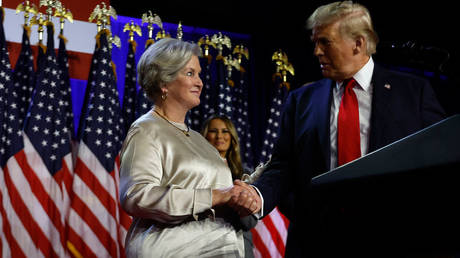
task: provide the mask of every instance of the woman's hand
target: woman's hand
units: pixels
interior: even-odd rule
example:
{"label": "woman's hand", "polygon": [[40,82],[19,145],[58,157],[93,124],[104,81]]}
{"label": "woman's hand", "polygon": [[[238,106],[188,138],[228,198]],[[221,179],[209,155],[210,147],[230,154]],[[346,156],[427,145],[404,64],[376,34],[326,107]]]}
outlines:
{"label": "woman's hand", "polygon": [[231,192],[233,187],[228,187],[230,188],[213,189],[212,192],[212,207],[224,204],[228,202],[231,198],[232,197],[232,193]]}

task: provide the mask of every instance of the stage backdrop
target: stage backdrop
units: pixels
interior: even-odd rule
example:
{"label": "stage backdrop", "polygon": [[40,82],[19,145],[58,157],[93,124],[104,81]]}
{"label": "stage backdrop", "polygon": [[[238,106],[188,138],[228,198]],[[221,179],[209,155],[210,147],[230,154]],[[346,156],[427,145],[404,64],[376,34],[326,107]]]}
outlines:
{"label": "stage backdrop", "polygon": [[[280,86],[275,82],[264,89],[257,89],[253,76],[254,60],[250,57],[253,50],[250,35],[182,25],[183,40],[198,42],[201,38],[217,36],[230,39],[231,44],[223,48],[222,53],[211,47],[208,57],[201,58],[203,87],[202,104],[188,115],[187,121],[193,129],[198,130],[206,117],[213,113],[225,114],[234,121],[241,139],[243,160],[246,168],[250,171],[259,163],[266,160],[276,138],[277,125],[285,94],[278,96]],[[107,195],[111,202],[117,202],[116,192],[109,190],[118,188],[116,176],[118,166],[116,158],[108,167],[89,168],[92,179],[80,174],[81,166],[87,167],[81,154],[90,153],[81,150],[85,142],[77,136],[82,122],[82,111],[88,108],[85,104],[85,94],[89,82],[97,81],[103,77],[99,73],[106,68],[91,69],[96,47],[97,25],[86,21],[98,2],[87,0],[79,3],[62,3],[72,12],[75,19],[73,23],[66,22],[62,37],[58,37],[59,27],[59,20],[53,17],[54,35],[49,35],[45,29],[43,44],[47,44],[47,38],[53,36],[55,43],[47,45],[56,48],[63,45],[63,39],[67,38],[66,42],[71,99],[70,99],[73,122],[69,127],[73,128],[73,142],[81,141],[79,150],[73,154],[78,156],[76,163],[69,160],[61,164],[66,170],[66,176],[78,176],[89,185],[91,180],[100,180],[98,169],[109,174],[109,185],[102,185],[100,194],[97,189],[87,189],[95,194],[94,198],[102,199],[99,195]],[[2,240],[7,242],[15,237],[18,244],[26,247],[22,249],[26,255],[33,250],[37,250],[46,255],[52,253],[61,254],[67,247],[74,254],[84,249],[88,249],[88,253],[100,251],[96,243],[100,243],[108,249],[97,255],[121,256],[123,237],[129,224],[124,221],[117,222],[119,229],[98,232],[97,227],[87,222],[98,218],[83,218],[84,210],[77,210],[78,203],[87,206],[87,211],[92,210],[89,203],[84,204],[85,200],[75,200],[75,196],[69,196],[66,202],[56,200],[52,202],[60,212],[58,216],[63,216],[68,208],[60,207],[66,203],[73,205],[70,209],[74,219],[60,218],[61,224],[54,226],[58,232],[66,227],[67,220],[73,230],[70,234],[62,234],[56,240],[53,232],[45,236],[38,236],[32,233],[39,229],[44,214],[51,211],[44,210],[42,215],[29,214],[24,220],[36,221],[35,228],[22,227],[28,237],[26,242],[14,232]],[[115,79],[120,110],[124,112],[128,102],[125,95],[127,81],[135,81],[134,73],[136,64],[146,47],[147,39],[147,24],[143,24],[140,18],[118,16],[116,20],[112,18],[110,28],[112,35],[120,37],[121,47],[112,46],[111,57],[115,67],[115,75],[106,80]],[[276,210],[253,229],[256,257],[282,257],[284,253],[288,221]],[[21,1],[9,1],[5,9],[4,28],[11,67],[15,69],[19,59],[24,35],[23,25],[24,19],[22,13],[17,14],[14,9]],[[257,109],[270,109],[271,118],[265,123],[271,125],[265,130],[260,130],[264,125],[256,124],[257,111],[251,103],[251,98],[273,93],[275,101]],[[33,57],[34,68],[29,69],[30,76],[33,87],[37,87],[33,76],[39,76],[40,67],[37,61],[39,54],[37,26],[31,26],[30,39],[27,43],[32,47],[28,57]],[[135,49],[128,42],[128,32],[124,32],[124,25],[131,22],[141,26],[142,36],[135,35]],[[38,172],[30,168],[26,170],[20,169],[21,175],[5,167],[8,176],[13,176],[9,190],[15,183],[18,190],[22,187],[15,177],[30,173],[40,176]],[[68,194],[76,189],[71,182],[54,178],[58,184],[62,184],[61,195]],[[165,34],[177,38],[178,24],[162,23]],[[239,66],[235,65],[229,70],[224,60],[236,59],[238,55],[234,53],[237,47],[243,49]],[[93,244],[85,238],[84,227],[92,227]],[[113,211],[102,211],[113,215],[114,221],[123,218],[122,213]],[[45,202],[28,205],[25,199],[26,205],[20,209],[33,210],[36,204],[42,208]],[[32,165],[27,162],[21,163],[16,155],[7,160],[17,161],[20,166]],[[49,239],[49,243],[39,246],[42,237]],[[118,241],[121,249],[117,250],[109,248]],[[5,190],[2,194],[3,198],[9,198],[11,191]],[[46,155],[45,148],[41,153],[38,148],[35,157]],[[49,170],[53,177],[61,174],[60,170],[54,173]],[[13,198],[24,198],[18,191]],[[161,30],[155,25],[154,36]],[[56,218],[48,213],[48,219],[52,221]],[[267,77],[272,77],[273,71],[267,71]],[[132,48],[134,57],[127,57]],[[137,84],[134,91],[141,93]],[[56,197],[52,193],[48,193],[51,199]],[[113,205],[101,203],[101,207]],[[7,215],[2,220],[7,223]],[[61,241],[62,245],[52,243]],[[262,148],[264,155],[259,154]],[[136,93],[138,103],[140,98]],[[23,128],[25,134],[28,128]],[[266,146],[260,146],[261,141]],[[97,73],[92,77],[91,72]],[[22,184],[31,185],[24,181]],[[8,250],[5,245],[3,251]]]}

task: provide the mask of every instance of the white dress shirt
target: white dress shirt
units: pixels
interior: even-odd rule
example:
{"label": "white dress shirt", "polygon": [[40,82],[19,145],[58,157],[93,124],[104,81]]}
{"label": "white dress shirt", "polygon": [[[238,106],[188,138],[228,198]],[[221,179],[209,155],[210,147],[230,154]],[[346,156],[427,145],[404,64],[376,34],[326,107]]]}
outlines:
{"label": "white dress shirt", "polygon": [[[362,156],[368,153],[368,147],[370,128],[370,120],[372,97],[373,89],[371,83],[374,67],[372,56],[367,63],[353,76],[357,83],[353,89],[357,97],[359,109],[360,138],[361,152]],[[331,152],[330,169],[337,167],[337,123],[339,108],[344,91],[344,87],[342,87],[342,82],[337,82],[333,90],[333,99],[331,103],[330,122],[330,148]]]}

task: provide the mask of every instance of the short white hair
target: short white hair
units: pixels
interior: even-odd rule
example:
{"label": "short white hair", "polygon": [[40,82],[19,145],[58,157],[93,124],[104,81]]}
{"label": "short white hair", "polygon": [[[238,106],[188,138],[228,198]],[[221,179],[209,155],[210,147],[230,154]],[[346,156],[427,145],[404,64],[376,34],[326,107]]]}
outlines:
{"label": "short white hair", "polygon": [[194,56],[201,57],[201,49],[197,44],[172,38],[163,38],[147,48],[140,59],[137,66],[138,82],[141,87],[146,93],[146,94],[151,100],[155,100],[161,93],[161,87],[166,84],[176,79],[178,73],[190,60]]}

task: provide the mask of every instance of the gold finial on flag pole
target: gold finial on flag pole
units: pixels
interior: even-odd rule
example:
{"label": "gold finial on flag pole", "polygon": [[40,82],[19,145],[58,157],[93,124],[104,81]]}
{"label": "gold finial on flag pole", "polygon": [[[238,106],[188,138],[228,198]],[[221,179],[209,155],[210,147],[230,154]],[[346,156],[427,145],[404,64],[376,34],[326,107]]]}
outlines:
{"label": "gold finial on flag pole", "polygon": [[233,54],[236,54],[237,56],[238,63],[241,64],[242,58],[245,57],[247,61],[248,59],[249,61],[249,53],[248,49],[241,44],[237,45],[236,45],[233,51]]}
{"label": "gold finial on flag pole", "polygon": [[100,21],[101,14],[101,10],[99,6],[99,4],[97,4],[93,11],[90,15],[89,19],[88,19],[91,23],[94,20],[96,20],[97,28],[97,32],[100,32],[101,30],[101,19]]}
{"label": "gold finial on flag pole", "polygon": [[223,61],[225,66],[227,70],[227,75],[228,83],[230,86],[234,86],[234,82],[231,79],[232,71],[233,67],[238,70],[240,70],[240,64],[236,58],[234,58],[230,55],[226,56],[228,57],[223,57]]}
{"label": "gold finial on flag pole", "polygon": [[165,33],[167,32],[163,29],[161,29],[157,34],[155,38],[156,41],[157,39],[157,41],[163,38],[167,38],[171,37],[169,33]]}
{"label": "gold finial on flag pole", "polygon": [[119,48],[121,47],[121,39],[117,36],[112,36],[110,29],[105,27],[111,24],[110,17],[117,19],[117,15],[115,9],[111,6],[106,6],[105,2],[101,2],[102,7],[100,7],[98,3],[88,18],[88,20],[91,22],[95,20],[97,25],[97,29],[98,35],[95,37],[98,38],[102,33],[106,34],[107,39],[110,50],[112,49],[112,43]]}
{"label": "gold finial on flag pole", "polygon": [[131,23],[126,23],[124,27],[123,32],[129,31],[129,41],[134,41],[134,32],[135,32],[140,36],[142,36],[142,32],[140,26],[136,24],[135,25],[132,19],[130,22]]}
{"label": "gold finial on flag pole", "polygon": [[152,15],[152,13],[149,9],[148,13],[144,13],[142,16],[142,24],[147,23],[148,25],[148,38],[149,40],[153,40],[153,24],[155,24],[162,29],[163,25],[162,24],[161,18],[156,14]]}
{"label": "gold finial on flag pole", "polygon": [[157,39],[157,41],[163,38],[169,38],[171,37],[170,34],[165,31],[163,27],[163,23],[162,25],[161,23],[160,30],[157,34],[155,38],[156,41]]}
{"label": "gold finial on flag pole", "polygon": [[209,47],[212,46],[214,48],[216,48],[216,44],[210,40],[209,36],[208,35],[204,35],[206,36],[200,38],[198,42],[198,46],[204,46],[204,52],[205,50],[204,56],[209,56]]}
{"label": "gold finial on flag pole", "polygon": [[295,75],[293,66],[292,65],[288,60],[287,54],[282,51],[283,50],[278,50],[277,52],[276,50],[272,56],[272,61],[274,61],[276,66],[276,71],[275,75],[279,74],[282,78],[282,85],[286,86],[289,91],[289,84],[287,81],[287,75],[288,71],[293,77]]}
{"label": "gold finial on flag pole", "polygon": [[198,41],[198,46],[202,47],[203,45],[204,51],[204,58],[205,56],[208,60],[208,64],[210,64],[212,60],[212,57],[209,52],[209,47],[211,47],[216,48],[216,47],[215,43],[211,41],[208,35],[204,35],[206,36],[200,38]]}
{"label": "gold finial on flag pole", "polygon": [[112,49],[112,44],[119,48],[121,47],[121,41],[119,37],[115,35],[116,36],[112,36],[112,35],[110,32],[107,36],[107,40],[109,45],[109,48]]}
{"label": "gold finial on flag pole", "polygon": [[38,9],[34,3],[30,3],[30,1],[25,1],[21,3],[16,7],[16,14],[20,12],[24,12],[24,25],[27,26],[29,25],[29,18],[30,14],[36,14],[38,13]]}
{"label": "gold finial on flag pole", "polygon": [[44,30],[43,26],[45,26],[47,25],[47,21],[43,18],[43,14],[39,12],[30,20],[30,25],[38,25],[38,35],[39,43],[41,44],[43,41],[43,36]]}
{"label": "gold finial on flag pole", "polygon": [[117,15],[115,9],[111,6],[109,5],[106,9],[106,5],[105,2],[102,2],[102,8],[101,8],[98,3],[90,15],[89,20],[91,22],[96,19],[97,29],[98,32],[106,28],[107,25],[110,25],[110,17],[112,17],[117,20]]}
{"label": "gold finial on flag pole", "polygon": [[180,20],[178,25],[176,38],[180,40],[182,40],[183,36],[183,31],[181,22]]}
{"label": "gold finial on flag pole", "polygon": [[60,34],[63,34],[64,27],[65,21],[66,19],[73,23],[73,16],[69,9],[66,9],[63,4],[60,7],[56,8],[54,16],[59,18],[60,22]]}
{"label": "gold finial on flag pole", "polygon": [[215,34],[211,37],[211,41],[216,45],[216,49],[218,50],[218,55],[221,56],[222,56],[224,46],[225,46],[229,49],[231,49],[231,42],[230,38],[224,35],[220,32],[217,33],[219,34]]}
{"label": "gold finial on flag pole", "polygon": [[47,21],[51,21],[52,13],[53,13],[53,9],[56,9],[61,8],[61,2],[57,0],[40,0],[39,7],[45,6],[46,8],[46,15],[47,15],[46,19]]}

